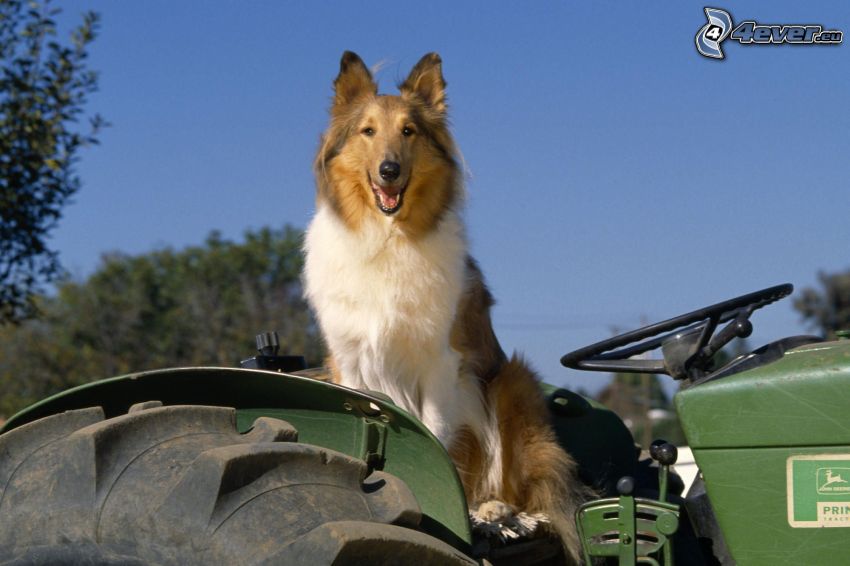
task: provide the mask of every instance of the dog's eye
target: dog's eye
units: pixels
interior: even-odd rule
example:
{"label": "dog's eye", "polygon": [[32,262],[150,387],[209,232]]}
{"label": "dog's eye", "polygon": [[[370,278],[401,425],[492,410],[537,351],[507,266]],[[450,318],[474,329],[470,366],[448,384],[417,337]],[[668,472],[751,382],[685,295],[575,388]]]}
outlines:
{"label": "dog's eye", "polygon": [[361,132],[364,136],[370,137],[374,135],[375,134],[375,130],[374,129],[370,127],[365,127]]}
{"label": "dog's eye", "polygon": [[414,128],[408,127],[404,127],[402,131],[403,136],[407,137],[412,136],[415,132]]}

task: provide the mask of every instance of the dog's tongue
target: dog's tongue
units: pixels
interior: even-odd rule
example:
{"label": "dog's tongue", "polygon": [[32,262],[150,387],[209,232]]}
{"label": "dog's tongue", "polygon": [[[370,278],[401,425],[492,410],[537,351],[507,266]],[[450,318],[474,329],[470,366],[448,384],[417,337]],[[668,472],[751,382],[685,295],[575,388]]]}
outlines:
{"label": "dog's tongue", "polygon": [[400,188],[394,187],[378,187],[378,194],[382,205],[386,208],[391,209],[395,207],[398,203],[400,191]]}

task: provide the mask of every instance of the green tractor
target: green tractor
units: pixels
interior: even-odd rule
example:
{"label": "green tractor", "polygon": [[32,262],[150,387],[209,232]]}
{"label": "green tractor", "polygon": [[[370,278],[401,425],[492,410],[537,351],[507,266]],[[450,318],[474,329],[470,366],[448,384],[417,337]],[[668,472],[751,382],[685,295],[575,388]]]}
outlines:
{"label": "green tractor", "polygon": [[[329,564],[506,565],[557,564],[563,561],[558,543],[544,539],[503,541],[473,534],[458,474],[442,446],[421,423],[378,393],[347,389],[322,380],[323,372],[305,369],[301,357],[278,355],[273,335],[258,336],[259,354],[236,368],[183,368],[159,370],[106,379],[60,393],[23,410],[6,423],[0,436],[0,564]],[[714,354],[735,337],[749,335],[752,312],[791,293],[791,285],[782,285],[733,299],[582,348],[561,358],[564,365],[585,370],[666,374],[683,382],[674,403],[701,473],[686,494],[671,467],[676,461],[676,447],[658,440],[645,460],[623,421],[602,406],[566,390],[544,385],[558,437],[580,464],[580,477],[601,495],[576,513],[586,562],[596,564],[830,564],[846,562],[842,551],[850,548],[850,460],[850,341],[827,342],[814,337],[792,337],[773,342],[714,369]],[[643,355],[660,348],[660,360]]]}

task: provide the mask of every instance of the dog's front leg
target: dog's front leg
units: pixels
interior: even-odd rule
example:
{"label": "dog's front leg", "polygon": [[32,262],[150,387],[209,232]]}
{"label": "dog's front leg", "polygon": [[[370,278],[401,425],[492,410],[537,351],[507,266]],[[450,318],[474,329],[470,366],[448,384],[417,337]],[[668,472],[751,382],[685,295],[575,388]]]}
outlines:
{"label": "dog's front leg", "polygon": [[460,356],[457,352],[451,351],[442,356],[439,363],[433,365],[421,382],[423,394],[421,400],[421,420],[440,441],[447,450],[451,447],[456,434],[462,426],[469,425],[475,431],[477,423],[483,423],[487,417],[479,385],[474,376],[466,376],[459,372]]}

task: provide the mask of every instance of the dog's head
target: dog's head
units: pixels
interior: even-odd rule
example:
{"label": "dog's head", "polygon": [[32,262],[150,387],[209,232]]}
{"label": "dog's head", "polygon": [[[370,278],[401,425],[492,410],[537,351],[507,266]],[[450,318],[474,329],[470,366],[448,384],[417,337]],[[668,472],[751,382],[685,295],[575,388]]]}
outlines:
{"label": "dog's head", "polygon": [[333,84],[335,92],[331,112],[331,125],[323,137],[316,163],[319,198],[325,200],[352,227],[358,226],[364,215],[373,214],[390,217],[412,233],[420,233],[433,228],[442,213],[453,205],[457,197],[457,167],[454,146],[446,124],[446,97],[440,57],[435,53],[424,55],[399,87],[400,96],[379,95],[372,75],[358,55],[345,51],[340,64],[340,72]]}

